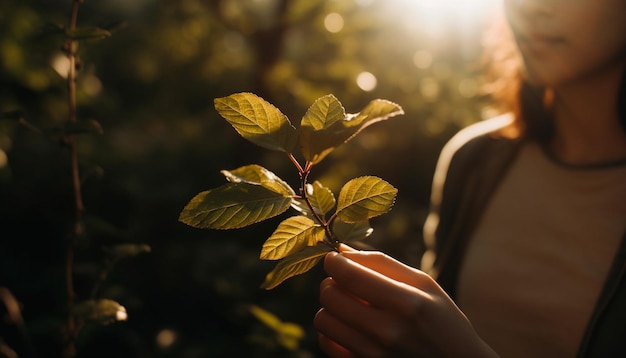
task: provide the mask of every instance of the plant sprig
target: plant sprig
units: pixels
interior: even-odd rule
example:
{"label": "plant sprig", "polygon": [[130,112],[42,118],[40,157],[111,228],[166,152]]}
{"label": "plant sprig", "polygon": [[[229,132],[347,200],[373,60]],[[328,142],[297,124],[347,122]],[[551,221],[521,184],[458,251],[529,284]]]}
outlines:
{"label": "plant sprig", "polygon": [[[245,227],[283,214],[290,208],[295,209],[298,214],[282,221],[262,246],[260,260],[280,260],[276,266],[266,277],[261,287],[270,290],[289,278],[306,272],[316,265],[327,252],[338,249],[340,244],[364,239],[373,232],[368,219],[387,213],[393,206],[398,190],[382,179],[374,176],[364,176],[353,179],[344,184],[336,198],[331,190],[318,181],[308,182],[312,168],[339,146],[349,141],[369,125],[404,113],[400,106],[387,100],[377,99],[370,102],[358,113],[348,114],[335,96],[331,94],[318,98],[305,113],[298,128],[294,127],[290,121],[279,109],[253,93],[244,92],[214,99],[215,108],[223,118],[227,120],[242,137],[265,149],[284,152],[297,169],[300,177],[298,192],[268,169],[256,164],[247,165],[233,170],[221,170],[228,182],[222,186],[199,193],[190,200],[180,214],[179,221],[193,227],[207,229],[233,229]],[[293,154],[298,149],[304,159],[303,166]]]}

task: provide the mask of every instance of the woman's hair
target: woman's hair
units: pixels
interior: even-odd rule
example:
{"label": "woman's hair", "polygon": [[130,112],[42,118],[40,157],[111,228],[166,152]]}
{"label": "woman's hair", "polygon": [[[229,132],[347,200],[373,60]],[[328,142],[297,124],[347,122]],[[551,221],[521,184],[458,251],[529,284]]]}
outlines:
{"label": "woman's hair", "polygon": [[[549,89],[535,86],[525,79],[522,60],[504,14],[501,10],[494,16],[495,20],[486,32],[483,40],[484,52],[482,62],[485,81],[483,89],[493,100],[495,109],[502,113],[512,113],[514,117],[513,123],[498,134],[511,138],[520,138],[524,137],[536,139],[545,142],[552,136],[554,130],[551,109],[552,93]],[[617,108],[622,127],[626,130],[626,70],[622,77],[618,93]]]}

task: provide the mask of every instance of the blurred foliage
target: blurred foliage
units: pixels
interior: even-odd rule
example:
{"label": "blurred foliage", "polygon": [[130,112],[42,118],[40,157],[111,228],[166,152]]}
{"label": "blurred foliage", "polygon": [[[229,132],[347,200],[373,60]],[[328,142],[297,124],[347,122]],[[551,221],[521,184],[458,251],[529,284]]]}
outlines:
{"label": "blurred foliage", "polygon": [[[253,92],[279,107],[290,118],[299,118],[316,98],[331,93],[341,99],[348,112],[354,112],[374,98],[388,98],[406,110],[402,121],[391,121],[368,129],[319,165],[320,180],[335,191],[349,178],[367,174],[383,177],[400,190],[392,214],[376,219],[374,232],[367,243],[408,263],[417,264],[422,251],[421,226],[426,212],[433,168],[441,146],[458,128],[480,119],[486,100],[476,92],[481,79],[475,66],[480,54],[481,17],[469,19],[468,11],[412,6],[408,0],[133,0],[88,0],[81,4],[78,24],[106,29],[112,36],[83,41],[79,50],[78,117],[88,123],[98,123],[99,135],[81,136],[78,140],[89,231],[77,249],[75,277],[77,294],[87,297],[101,269],[97,263],[107,258],[106,246],[147,243],[152,253],[118,262],[98,292],[123,304],[128,314],[128,321],[86,328],[79,338],[79,357],[306,357],[319,356],[312,318],[318,308],[318,285],[324,274],[320,267],[269,292],[258,288],[270,266],[258,259],[259,249],[278,221],[230,232],[217,232],[193,229],[177,221],[180,210],[195,193],[219,185],[223,180],[218,171],[255,163],[270,167],[285,180],[298,180],[280,153],[267,153],[242,140],[213,108],[213,99],[241,91]],[[69,117],[64,76],[68,68],[61,51],[64,36],[58,30],[68,23],[70,0],[5,0],[0,3],[0,114],[0,181],[0,283],[10,289],[20,303],[29,334],[27,341],[9,325],[1,325],[0,339],[21,353],[35,349],[40,356],[55,357],[58,348],[60,312],[65,301],[63,276],[64,242],[73,212],[67,153],[51,133]],[[269,342],[277,335],[249,312],[251,304],[300,326],[306,331],[299,345],[261,344],[263,334]],[[365,71],[376,77],[376,87],[365,92],[355,79]],[[38,131],[23,125],[24,120],[44,130]]]}

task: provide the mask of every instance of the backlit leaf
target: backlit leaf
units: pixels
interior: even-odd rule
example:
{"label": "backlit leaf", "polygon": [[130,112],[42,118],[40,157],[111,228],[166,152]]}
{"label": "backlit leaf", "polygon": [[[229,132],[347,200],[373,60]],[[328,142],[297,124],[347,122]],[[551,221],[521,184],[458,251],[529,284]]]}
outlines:
{"label": "backlit leaf", "polygon": [[304,199],[297,198],[293,198],[295,199],[292,199],[291,207],[300,213],[301,215],[309,217],[313,217],[313,215],[310,209],[306,203]]}
{"label": "backlit leaf", "polygon": [[275,332],[278,343],[289,350],[294,350],[298,348],[300,342],[305,336],[305,332],[303,328],[295,323],[287,322],[283,322],[274,314],[255,305],[251,305],[249,309],[252,315],[253,315],[266,326]]}
{"label": "backlit leaf", "polygon": [[[334,195],[330,189],[322,185],[319,181],[316,181],[312,184],[306,184],[306,195],[312,207],[319,216],[323,217],[335,208],[336,201]],[[303,215],[311,217],[312,216],[310,208],[303,199],[294,199],[291,206]]]}
{"label": "backlit leaf", "polygon": [[342,188],[339,194],[337,208],[337,217],[343,221],[350,223],[355,222],[364,221],[376,216],[383,214],[389,211],[394,204],[397,193],[397,189],[382,179],[374,176],[365,176],[348,181]]}
{"label": "backlit leaf", "polygon": [[294,276],[299,275],[308,271],[312,268],[323,258],[325,254],[332,250],[330,247],[324,244],[320,244],[311,247],[307,247],[300,251],[281,260],[271,272],[267,275],[265,280],[261,287],[268,290],[272,289],[279,285],[286,280]]}
{"label": "backlit leaf", "polygon": [[316,225],[314,221],[303,216],[295,216],[287,219],[280,223],[277,228],[264,244],[261,251],[260,258],[266,260],[277,260],[299,251],[308,246],[314,246],[319,242],[323,241],[325,232],[323,227]]}
{"label": "backlit leaf", "polygon": [[282,324],[277,332],[278,336],[277,337],[279,344],[285,348],[292,351],[296,351],[298,349],[300,341],[305,337],[305,332],[303,328],[299,325],[294,323],[287,322]]}
{"label": "backlit leaf", "polygon": [[313,184],[307,184],[306,188],[307,192],[307,197],[310,201],[313,207],[319,214],[323,216],[330,212],[330,211],[334,209],[336,202],[335,198],[331,190],[323,185],[318,181],[315,180]]}
{"label": "backlit leaf", "polygon": [[255,144],[267,149],[287,152],[291,152],[297,141],[297,132],[295,128],[284,114],[274,106],[255,94],[244,92],[220,98],[215,98],[214,103],[215,107],[219,114],[230,123],[241,136]]}
{"label": "backlit leaf", "polygon": [[270,312],[260,307],[252,304],[249,308],[250,313],[256,317],[260,321],[268,327],[272,329],[278,329],[282,323],[282,322],[277,316]]}
{"label": "backlit leaf", "polygon": [[299,138],[300,146],[301,151],[307,161],[318,163],[338,145],[344,140],[338,140],[334,134],[328,131],[334,124],[339,123],[346,118],[346,114],[342,105],[334,95],[330,94],[319,98],[311,105],[303,117],[301,122]]}
{"label": "backlit leaf", "polygon": [[338,146],[348,141],[369,125],[404,113],[403,109],[398,105],[390,101],[378,99],[371,101],[361,112],[354,114],[346,114],[340,102],[331,94],[318,99],[309,109],[303,118],[300,128],[299,142],[302,153],[306,160],[314,164],[318,163]]}
{"label": "backlit leaf", "polygon": [[276,216],[286,211],[290,207],[291,198],[268,189],[263,186],[242,182],[238,183],[228,183],[220,187],[199,193],[186,205],[179,217],[180,221],[193,227],[199,228],[222,229],[232,229],[244,227]]}
{"label": "backlit leaf", "polygon": [[369,125],[378,121],[385,120],[391,117],[404,114],[403,108],[397,104],[387,100],[379,99],[375,99],[368,103],[360,112],[356,114],[356,118],[347,124],[352,127],[359,126],[359,131]]}
{"label": "backlit leaf", "polygon": [[338,219],[333,222],[333,232],[337,238],[340,242],[348,243],[361,240],[369,236],[373,232],[373,228],[370,226],[369,221],[360,221],[353,223],[347,223]]}
{"label": "backlit leaf", "polygon": [[223,170],[221,172],[227,179],[229,181],[234,183],[243,182],[262,185],[268,189],[287,196],[294,196],[295,192],[286,182],[267,169],[259,165],[254,164],[241,167],[231,171]]}

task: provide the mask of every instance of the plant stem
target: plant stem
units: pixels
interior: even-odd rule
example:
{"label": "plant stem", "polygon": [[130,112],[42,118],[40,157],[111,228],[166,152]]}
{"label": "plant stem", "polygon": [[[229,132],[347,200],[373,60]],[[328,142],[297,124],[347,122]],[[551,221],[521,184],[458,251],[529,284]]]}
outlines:
{"label": "plant stem", "polygon": [[304,171],[297,160],[296,159],[293,155],[292,153],[287,153],[288,157],[296,167],[297,168],[300,175],[301,175],[305,172]]}
{"label": "plant stem", "polygon": [[331,229],[330,224],[333,221],[328,221],[328,222],[321,217],[319,215],[314,209],[308,197],[306,189],[308,180],[308,176],[312,167],[309,161],[305,166],[305,171],[300,173],[301,181],[301,185],[300,190],[302,198],[305,202],[317,222],[324,227],[326,234],[324,237],[324,243],[331,248],[336,251],[338,251],[338,247],[340,243],[334,238],[334,234]]}
{"label": "plant stem", "polygon": [[[66,307],[65,340],[63,350],[63,357],[70,358],[75,356],[75,342],[78,331],[72,309],[75,299],[75,293],[73,283],[73,267],[75,248],[76,242],[82,231],[81,224],[81,220],[84,209],[82,198],[76,143],[74,135],[68,134],[64,134],[64,141],[69,149],[75,206],[75,216],[72,229],[68,236],[66,247],[65,268],[66,291],[67,297]],[[77,54],[78,42],[68,37],[65,43],[65,48],[69,63],[67,78],[69,121],[71,124],[77,122],[76,81]],[[70,16],[69,31],[75,31],[77,23],[78,10],[81,0],[73,0]]]}

